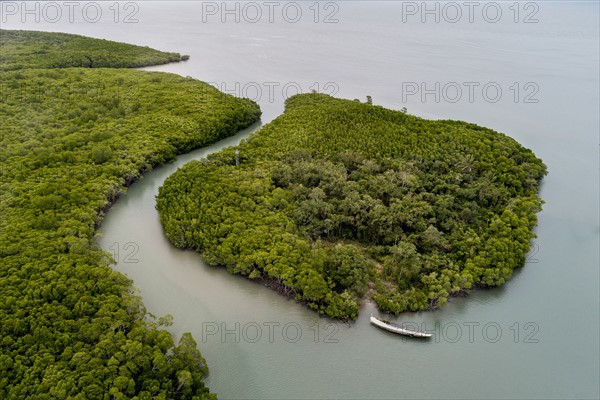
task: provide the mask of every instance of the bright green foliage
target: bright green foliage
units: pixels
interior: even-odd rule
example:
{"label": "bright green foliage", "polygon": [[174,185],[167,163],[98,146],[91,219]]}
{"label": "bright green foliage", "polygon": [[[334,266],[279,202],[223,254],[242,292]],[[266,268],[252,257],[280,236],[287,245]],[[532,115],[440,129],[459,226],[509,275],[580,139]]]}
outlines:
{"label": "bright green foliage", "polygon": [[431,121],[380,107],[312,93],[289,98],[285,113],[239,146],[238,166],[233,148],[211,156],[208,161],[190,163],[171,176],[160,190],[157,203],[165,233],[177,247],[199,250],[208,262],[225,266],[232,272],[259,279],[328,316],[349,320],[357,316],[359,300],[366,292],[382,309],[396,314],[408,310],[430,309],[444,305],[449,297],[477,286],[500,286],[510,278],[514,269],[523,264],[542,201],[536,192],[547,168],[532,152],[505,135],[475,125],[457,121]]}
{"label": "bright green foliage", "polygon": [[0,399],[114,399],[139,398],[213,399],[202,381],[208,370],[190,335],[184,335],[177,346],[169,333],[159,326],[170,324],[171,318],[161,318],[156,322],[133,292],[130,280],[110,267],[111,257],[94,242],[94,235],[103,213],[120,192],[143,172],[182,153],[232,134],[259,119],[260,111],[255,103],[223,94],[208,84],[170,74],[110,69],[65,69],[43,70],[28,69],[0,73],[0,145]]}
{"label": "bright green foliage", "polygon": [[180,61],[187,57],[176,53],[168,53],[145,47],[70,34],[60,33],[29,31],[0,30],[0,70],[11,70],[27,68],[67,68],[71,67],[94,68],[117,68],[140,67]]}

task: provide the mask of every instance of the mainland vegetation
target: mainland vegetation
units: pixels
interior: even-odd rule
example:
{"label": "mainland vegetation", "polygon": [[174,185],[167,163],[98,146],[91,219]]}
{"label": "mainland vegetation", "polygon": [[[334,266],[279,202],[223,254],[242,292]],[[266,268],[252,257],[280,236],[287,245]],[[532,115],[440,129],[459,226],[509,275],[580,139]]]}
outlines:
{"label": "mainland vegetation", "polygon": [[255,279],[303,302],[320,313],[338,319],[356,319],[361,298],[368,296],[384,311],[392,313],[432,309],[446,304],[449,297],[465,293],[475,287],[502,286],[525,261],[542,202],[536,193],[547,168],[533,153],[506,135],[465,122],[444,120],[432,121],[375,106],[314,93],[295,96],[287,100],[285,113],[236,148],[228,148],[202,161],[191,162],[167,179],[156,201],[166,235],[176,247],[198,250],[209,264],[225,266],[230,272]]}
{"label": "mainland vegetation", "polygon": [[92,68],[115,68],[140,67],[187,60],[188,56],[182,56],[178,53],[168,53],[145,47],[70,34],[48,32],[0,30],[0,71],[12,70],[28,68],[67,68],[71,67]]}
{"label": "mainland vegetation", "polygon": [[128,278],[111,268],[112,258],[95,243],[94,237],[104,211],[125,187],[139,177],[141,173],[182,153],[232,134],[256,121],[261,113],[256,103],[223,94],[208,84],[170,74],[131,70],[78,68],[5,70],[30,66],[43,67],[74,66],[67,63],[47,63],[43,60],[76,60],[84,49],[94,49],[93,54],[110,54],[114,56],[92,66],[134,66],[140,63],[167,62],[169,58],[155,58],[157,52],[149,49],[139,50],[133,58],[127,55],[129,47],[111,42],[77,39],[69,45],[64,44],[67,35],[1,31],[2,72],[0,78],[0,281],[0,399],[169,399],[215,399],[202,382],[208,370],[191,334],[184,334],[177,344],[165,327],[171,323],[171,317],[156,318],[147,312]]}

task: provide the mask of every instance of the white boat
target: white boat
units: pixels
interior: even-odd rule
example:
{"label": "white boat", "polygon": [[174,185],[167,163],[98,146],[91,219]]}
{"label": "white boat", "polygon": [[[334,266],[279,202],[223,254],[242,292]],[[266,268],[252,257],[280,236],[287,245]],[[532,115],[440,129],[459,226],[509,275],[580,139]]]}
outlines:
{"label": "white boat", "polygon": [[415,331],[403,328],[388,321],[384,321],[377,318],[371,315],[370,319],[370,323],[382,329],[395,333],[407,336],[424,338],[428,338],[432,336],[430,333]]}

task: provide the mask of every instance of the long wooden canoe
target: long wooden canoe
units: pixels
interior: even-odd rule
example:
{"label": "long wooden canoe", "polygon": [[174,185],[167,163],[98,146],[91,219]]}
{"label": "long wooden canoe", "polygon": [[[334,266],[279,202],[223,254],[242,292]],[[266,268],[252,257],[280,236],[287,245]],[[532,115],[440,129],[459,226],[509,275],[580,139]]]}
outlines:
{"label": "long wooden canoe", "polygon": [[370,319],[370,323],[382,329],[395,333],[407,336],[423,338],[428,338],[432,336],[430,333],[415,331],[403,328],[392,323],[391,322],[383,321],[371,315]]}

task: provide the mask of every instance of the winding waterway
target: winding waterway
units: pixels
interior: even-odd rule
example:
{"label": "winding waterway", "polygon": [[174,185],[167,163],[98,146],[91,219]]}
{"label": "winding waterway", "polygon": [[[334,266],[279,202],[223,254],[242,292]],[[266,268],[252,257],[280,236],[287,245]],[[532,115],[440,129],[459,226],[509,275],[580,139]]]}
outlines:
{"label": "winding waterway", "polygon": [[[154,206],[158,188],[179,166],[239,142],[256,127],[184,156],[149,173],[131,187],[108,212],[100,230],[99,243],[119,259],[115,268],[132,278],[150,313],[175,316],[174,334],[192,331],[212,371],[207,384],[224,399],[571,398],[599,398],[599,172],[598,156],[599,110],[598,3],[537,3],[536,23],[522,23],[524,8],[515,24],[510,3],[501,3],[504,19],[495,24],[478,18],[474,23],[424,22],[403,12],[400,2],[337,2],[337,23],[322,24],[324,7],[316,24],[308,4],[303,3],[304,16],[297,24],[284,20],[234,23],[209,15],[198,2],[138,2],[137,24],[122,24],[106,18],[94,24],[79,18],[73,23],[26,23],[8,19],[5,28],[62,31],[139,44],[192,55],[189,62],[149,68],[186,75],[217,84],[222,89],[255,98],[264,110],[263,123],[283,112],[283,89],[307,91],[316,89],[348,98],[373,97],[375,103],[431,118],[465,119],[507,133],[539,155],[550,168],[540,194],[546,200],[527,265],[503,288],[474,292],[466,298],[455,298],[442,311],[402,315],[399,321],[410,321],[435,334],[430,341],[406,340],[371,327],[367,316],[378,311],[366,302],[357,322],[350,324],[333,323],[255,283],[228,274],[224,269],[207,266],[196,253],[174,249],[165,239]],[[480,90],[485,86],[491,90],[501,88],[501,97]],[[457,87],[464,91],[456,102]],[[470,100],[468,87],[476,88]],[[416,88],[429,92],[411,94]]]}

